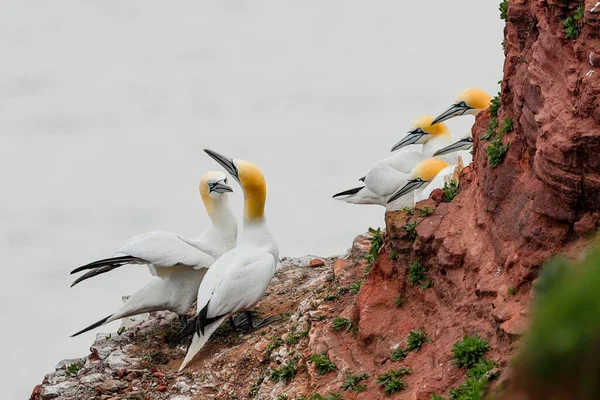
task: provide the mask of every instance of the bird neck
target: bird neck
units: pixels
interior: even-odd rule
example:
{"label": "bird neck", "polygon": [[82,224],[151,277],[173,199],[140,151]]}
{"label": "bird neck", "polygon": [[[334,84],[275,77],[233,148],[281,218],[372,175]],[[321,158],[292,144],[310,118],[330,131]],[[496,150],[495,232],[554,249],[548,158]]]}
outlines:
{"label": "bird neck", "polygon": [[244,221],[249,221],[251,224],[253,221],[257,222],[264,221],[264,211],[266,199],[266,187],[263,185],[259,185],[258,187],[248,188],[244,188]]}
{"label": "bird neck", "polygon": [[225,233],[230,233],[233,231],[237,232],[237,223],[229,205],[229,201],[223,196],[219,200],[208,199],[211,201],[210,212],[207,206],[207,213],[211,221],[214,228]]}

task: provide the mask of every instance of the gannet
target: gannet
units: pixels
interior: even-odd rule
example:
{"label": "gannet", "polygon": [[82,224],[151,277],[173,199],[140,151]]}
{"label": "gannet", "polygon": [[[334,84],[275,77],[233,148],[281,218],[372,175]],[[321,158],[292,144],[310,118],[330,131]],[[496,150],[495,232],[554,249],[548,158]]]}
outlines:
{"label": "gannet", "polygon": [[432,124],[434,117],[427,115],[418,119],[412,123],[412,130],[392,148],[392,152],[396,151],[410,145],[417,144],[422,144],[422,151],[425,158],[429,158],[438,155],[444,160],[451,164],[456,163],[459,155],[466,159],[469,164],[471,161],[471,155],[465,151],[460,154],[450,154],[442,156],[438,150],[451,146],[454,140],[446,124],[442,123]]}
{"label": "gannet", "polygon": [[434,178],[430,183],[422,187],[422,189],[415,192],[415,204],[422,200],[428,199],[431,193],[436,189],[443,189],[446,183],[450,183],[453,179],[458,185],[459,181],[459,176],[463,169],[463,162],[462,157],[459,156],[458,159],[457,164],[449,165],[441,170]]}
{"label": "gannet", "polygon": [[[221,323],[229,316],[237,312],[251,310],[263,296],[274,274],[279,256],[278,248],[267,227],[264,212],[266,197],[266,184],[264,176],[259,167],[247,161],[230,159],[210,150],[204,151],[220,164],[238,181],[244,192],[244,216],[243,229],[237,247],[222,255],[208,271],[198,290],[195,332],[190,346],[181,366],[180,371],[188,364],[201,349]],[[248,328],[253,329],[252,315],[248,312]]]}
{"label": "gannet", "polygon": [[403,207],[411,207],[414,203],[412,192],[401,199],[399,198],[392,203],[388,204],[388,199],[394,192],[399,187],[405,183],[410,176],[410,172],[417,163],[424,159],[423,154],[419,151],[412,151],[403,149],[394,153],[389,157],[385,159],[377,161],[372,167],[366,176],[360,179],[364,185],[335,194],[332,198],[349,203],[358,204],[372,204],[384,206],[389,210],[399,209]]}
{"label": "gannet", "polygon": [[222,254],[235,247],[237,235],[237,222],[229,206],[227,194],[233,190],[227,183],[227,175],[221,171],[204,173],[199,184],[200,195],[207,213],[213,224],[196,239],[190,240],[184,239],[172,233],[155,231],[135,236],[125,245],[119,249],[115,257],[96,261],[73,270],[70,274],[92,269],[72,283],[71,287],[84,280],[128,264],[147,264],[150,271],[156,278],[132,295],[120,309],[107,317],[72,335],[73,337],[115,320],[130,316],[152,311],[167,310],[177,313],[183,325],[187,324],[187,312],[196,299],[199,286],[207,270]]}
{"label": "gannet", "polygon": [[477,115],[482,111],[488,108],[492,99],[492,98],[489,94],[482,90],[474,88],[469,88],[459,93],[454,104],[451,105],[449,109],[437,116],[432,123],[434,125],[454,117],[464,115]]}
{"label": "gannet", "polygon": [[437,158],[428,158],[416,164],[411,172],[409,177],[400,188],[395,191],[388,199],[388,204],[410,193],[415,192],[414,195],[415,202],[422,200],[422,193],[440,172],[449,166],[448,162]]}
{"label": "gannet", "polygon": [[[492,99],[490,95],[479,89],[470,88],[465,90],[458,95],[455,103],[447,110],[434,119],[432,124],[436,125],[441,123],[456,116],[465,115],[477,115],[482,111],[488,108]],[[458,151],[470,150],[473,144],[472,134],[470,130],[463,138],[445,147],[438,149],[432,156],[443,156]]]}

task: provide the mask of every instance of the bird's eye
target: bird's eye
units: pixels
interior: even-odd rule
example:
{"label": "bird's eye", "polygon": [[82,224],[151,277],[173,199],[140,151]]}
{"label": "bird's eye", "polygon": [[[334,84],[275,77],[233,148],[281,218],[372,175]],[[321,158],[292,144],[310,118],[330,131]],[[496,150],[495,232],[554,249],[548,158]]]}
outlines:
{"label": "bird's eye", "polygon": [[465,107],[467,106],[465,102],[463,101],[462,101],[456,105],[459,107]]}
{"label": "bird's eye", "polygon": [[213,182],[209,183],[208,184],[208,185],[210,189],[215,188],[213,187],[217,184],[215,183],[211,183]]}
{"label": "bird's eye", "polygon": [[420,127],[416,129],[416,132],[419,133],[424,133],[424,130],[423,132],[422,127],[421,129]]}
{"label": "bird's eye", "polygon": [[224,181],[225,184],[227,184],[227,178],[225,178]]}

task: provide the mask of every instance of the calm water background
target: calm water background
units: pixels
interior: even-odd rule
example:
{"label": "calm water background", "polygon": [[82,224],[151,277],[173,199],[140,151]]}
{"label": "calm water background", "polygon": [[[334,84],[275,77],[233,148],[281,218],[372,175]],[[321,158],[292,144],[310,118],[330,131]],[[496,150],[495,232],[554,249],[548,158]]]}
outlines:
{"label": "calm water background", "polygon": [[[195,1],[177,2],[106,0],[100,1],[18,1],[3,4],[0,27],[0,172],[2,188],[0,199],[0,242],[4,288],[0,293],[2,399],[24,399],[60,359],[84,356],[97,331],[72,340],[68,335],[107,315],[121,304],[120,295],[131,293],[150,278],[145,267],[127,267],[70,289],[69,270],[81,264],[110,255],[130,236],[150,230],[168,230],[193,238],[208,223],[196,192],[200,174],[218,166],[200,151],[207,147],[231,156],[251,160],[263,167],[270,188],[266,213],[283,255],[344,253],[354,236],[373,226],[383,225],[383,208],[347,205],[331,200],[331,194],[354,186],[375,160],[387,156],[390,147],[406,132],[410,121],[423,114],[435,114],[445,109],[460,90],[471,85],[495,93],[502,75],[502,28],[497,2],[480,0],[411,2],[390,1]],[[450,122],[454,135],[462,136],[473,122],[472,116]],[[241,209],[239,186],[233,204]]]}

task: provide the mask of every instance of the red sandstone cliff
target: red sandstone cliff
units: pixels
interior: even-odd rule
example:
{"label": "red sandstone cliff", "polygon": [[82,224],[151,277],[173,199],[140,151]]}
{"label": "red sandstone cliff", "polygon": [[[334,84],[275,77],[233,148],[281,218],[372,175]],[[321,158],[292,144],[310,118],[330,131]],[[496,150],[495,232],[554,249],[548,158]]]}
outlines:
{"label": "red sandstone cliff", "polygon": [[[498,120],[513,118],[514,130],[502,138],[502,143],[510,145],[502,164],[492,169],[485,151],[490,142],[482,141],[491,117],[489,111],[479,115],[473,128],[474,160],[462,175],[459,195],[450,204],[439,201],[440,193],[420,206],[436,210],[429,216],[409,215],[403,212],[387,213],[385,243],[357,295],[336,288],[348,288],[362,277],[369,244],[363,240],[355,243],[349,256],[313,270],[304,266],[287,271],[284,267],[261,307],[265,312],[282,312],[285,318],[279,323],[239,339],[237,333],[222,333],[191,366],[191,374],[177,374],[175,370],[184,353],[165,349],[157,343],[156,350],[168,356],[160,366],[129,366],[140,378],[127,383],[128,369],[111,373],[111,380],[126,382],[106,398],[171,398],[186,387],[180,398],[296,398],[302,394],[340,392],[345,399],[375,399],[385,397],[375,378],[378,373],[407,366],[413,373],[405,376],[407,387],[392,398],[426,400],[434,393],[444,395],[465,379],[465,372],[451,363],[452,344],[473,332],[489,340],[492,348],[485,356],[496,362],[507,380],[508,362],[513,358],[517,340],[526,328],[533,281],[544,261],[557,252],[573,257],[589,242],[600,218],[600,4],[587,0],[578,38],[566,40],[561,21],[573,13],[579,1],[510,0],[505,31],[505,63]],[[422,328],[432,341],[396,363],[389,358],[396,347],[402,347],[410,330]],[[427,289],[407,283],[408,264],[419,260],[434,285]],[[342,391],[346,372],[367,374],[365,392]],[[319,376],[310,355],[326,352],[338,369]],[[270,378],[271,371],[284,367],[296,358],[297,371],[287,384]],[[331,328],[334,317],[345,317],[353,322],[353,328],[336,332]],[[167,374],[142,380],[151,367]],[[405,228],[407,221],[417,221],[416,238]],[[88,388],[89,398],[101,394],[103,389]],[[296,340],[287,342],[290,334],[308,332]],[[44,398],[44,386],[38,388],[34,398]],[[134,391],[131,382],[138,379],[138,385]]]}

